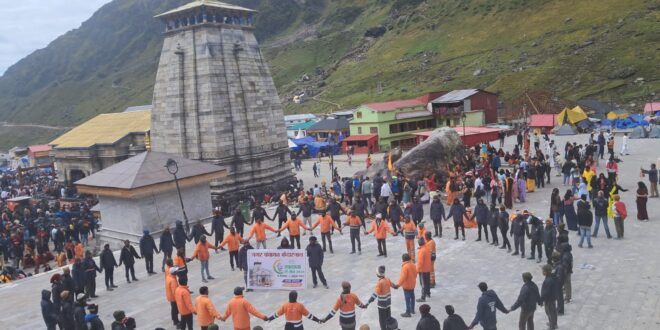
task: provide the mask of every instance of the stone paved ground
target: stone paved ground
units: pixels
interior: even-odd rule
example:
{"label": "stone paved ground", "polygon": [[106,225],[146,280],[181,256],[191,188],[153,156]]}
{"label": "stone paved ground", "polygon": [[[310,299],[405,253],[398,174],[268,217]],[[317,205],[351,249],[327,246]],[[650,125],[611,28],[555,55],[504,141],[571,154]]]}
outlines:
{"label": "stone paved ground", "polygon": [[[623,194],[630,215],[626,223],[626,239],[622,241],[606,240],[603,234],[593,241],[594,249],[578,249],[575,235],[570,236],[574,249],[575,265],[573,277],[573,302],[566,306],[566,315],[559,318],[560,329],[660,329],[660,260],[658,256],[660,228],[660,199],[651,199],[648,206],[652,221],[645,223],[636,221],[635,195],[633,191]],[[468,230],[467,241],[454,241],[451,236],[452,226],[447,222],[444,227],[445,237],[437,241],[439,253],[436,266],[438,286],[434,289],[429,303],[433,312],[441,321],[445,316],[443,305],[452,304],[468,323],[473,318],[479,293],[477,283],[484,280],[496,291],[508,308],[516,299],[521,284],[520,273],[531,271],[537,284],[541,285],[542,277],[539,264],[512,256],[483,242],[475,242],[476,230]],[[340,293],[340,282],[347,279],[353,283],[353,291],[366,300],[371,293],[376,279],[375,272],[378,265],[386,264],[388,275],[395,280],[399,276],[400,255],[405,248],[401,237],[388,239],[389,259],[377,258],[376,244],[372,236],[364,239],[362,256],[348,255],[350,244],[348,235],[335,236],[335,255],[327,254],[324,268],[331,289],[307,289],[300,292],[300,299],[316,316],[325,316]],[[116,282],[120,287],[112,292],[104,291],[102,275],[97,280],[100,297],[94,300],[100,307],[102,318],[109,327],[113,310],[122,309],[135,318],[141,329],[172,328],[169,318],[169,305],[165,302],[162,274],[148,277],[140,260],[136,266],[139,283],[125,284],[123,269],[115,271]],[[0,329],[38,329],[43,327],[39,306],[40,290],[47,288],[50,275],[34,277],[0,289]],[[660,156],[658,140],[630,140],[632,155],[625,157],[621,166],[621,185],[626,188],[634,188],[639,180],[639,167]],[[211,272],[217,278],[208,284],[214,304],[222,311],[235,286],[243,283],[241,273],[228,271],[228,253],[224,252],[211,258]],[[262,312],[269,314],[288,298],[285,291],[247,293],[247,297]],[[551,187],[530,194],[528,202],[515,208],[525,208],[542,215],[547,213]],[[358,310],[358,323],[377,327],[377,308],[372,305],[366,310]],[[499,329],[516,329],[518,311],[511,315],[499,315]],[[191,287],[195,292],[200,285],[199,265],[195,260],[191,264],[190,279]],[[399,289],[393,292],[393,312],[395,316],[404,311],[403,295]],[[338,329],[338,321],[335,317],[325,325],[317,325],[305,320],[307,328],[326,329]],[[315,183],[311,174],[311,163],[305,162],[301,175],[307,185]],[[279,319],[269,324],[255,320],[252,325],[264,325],[264,329],[283,329],[284,320]],[[418,317],[406,319],[398,318],[401,329],[414,329]],[[539,310],[534,317],[538,328],[545,329],[546,316]],[[338,157],[340,174],[348,173],[347,164]],[[352,169],[363,168],[364,162],[357,156]],[[581,143],[586,142],[587,136],[568,137]],[[269,234],[269,246],[276,247],[276,240]],[[230,323],[220,323],[220,329],[231,329]],[[566,137],[555,137],[562,146]],[[324,177],[329,174],[327,165],[323,167]],[[557,186],[558,179],[553,177],[552,187]],[[514,141],[507,140],[508,147]]]}

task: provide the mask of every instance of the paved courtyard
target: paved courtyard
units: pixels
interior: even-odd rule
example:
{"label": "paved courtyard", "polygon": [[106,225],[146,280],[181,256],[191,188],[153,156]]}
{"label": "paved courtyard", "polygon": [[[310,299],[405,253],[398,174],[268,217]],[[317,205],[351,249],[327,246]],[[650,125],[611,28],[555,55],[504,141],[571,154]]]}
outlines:
{"label": "paved courtyard", "polygon": [[[559,329],[660,329],[660,217],[660,199],[650,199],[648,205],[651,222],[636,221],[635,193],[637,181],[642,180],[639,176],[639,166],[647,167],[660,156],[660,140],[630,140],[631,153],[620,165],[620,186],[632,190],[621,195],[630,215],[626,221],[625,240],[619,241],[606,239],[604,234],[593,240],[594,249],[578,249],[575,233],[570,236],[574,254],[573,301],[565,306],[566,315],[559,318]],[[467,241],[453,241],[453,228],[450,221],[444,224],[444,237],[437,241],[438,252],[436,271],[437,284],[428,303],[432,312],[441,322],[445,318],[444,305],[451,303],[468,324],[474,316],[477,300],[480,294],[476,284],[483,280],[497,293],[508,309],[515,301],[522,282],[520,273],[530,271],[539,287],[543,279],[539,263],[513,256],[484,242],[475,242],[477,230],[467,230]],[[350,255],[349,235],[334,235],[335,254],[326,254],[324,269],[330,288],[307,289],[300,292],[299,301],[305,304],[311,312],[320,317],[326,316],[339,294],[341,281],[348,280],[353,284],[353,291],[364,301],[371,295],[376,279],[375,273],[378,265],[386,265],[388,275],[394,282],[398,279],[401,253],[406,249],[402,236],[388,239],[389,258],[376,258],[377,250],[373,236],[363,237],[363,255]],[[169,305],[165,299],[163,274],[147,276],[141,259],[136,265],[138,281],[128,285],[124,279],[123,266],[115,271],[115,281],[119,288],[109,293],[103,287],[103,275],[97,278],[98,297],[92,301],[100,306],[101,317],[109,329],[113,311],[120,309],[136,319],[139,329],[173,328],[169,319]],[[43,329],[39,303],[41,290],[49,288],[49,273],[0,287],[0,329]],[[221,252],[210,259],[211,274],[217,278],[208,283],[211,299],[222,313],[235,286],[243,284],[242,273],[230,271],[227,252]],[[541,216],[546,216],[549,209],[549,196],[553,187],[559,187],[563,194],[560,178],[553,177],[551,185],[529,194],[527,203],[517,204],[513,208],[527,209]],[[246,296],[263,314],[272,314],[289,296],[283,291],[248,292]],[[414,329],[420,314],[406,320],[398,316],[405,310],[402,290],[393,290],[392,311],[402,330]],[[378,327],[377,308],[373,303],[368,309],[357,311],[358,324],[369,324],[373,330]],[[340,175],[345,176],[364,167],[363,157],[355,156],[351,170],[342,155],[337,160]],[[498,314],[498,328],[503,329],[517,329],[518,311],[508,315]],[[201,283],[198,261],[190,262],[190,287],[196,293]],[[311,161],[306,161],[299,175],[307,187],[321,181],[311,175]],[[283,329],[284,319],[280,318],[270,323],[253,319],[252,326],[261,325],[266,329]],[[307,328],[338,329],[338,317],[318,326],[305,319]],[[553,137],[561,148],[567,139],[581,143],[587,142],[588,135],[566,137]],[[535,315],[536,328],[544,330],[547,319],[541,308]],[[269,232],[268,247],[276,247],[280,242]],[[322,178],[329,179],[328,163],[323,163]],[[505,149],[510,151],[514,138],[509,138]],[[232,329],[228,322],[219,324],[221,329]],[[620,144],[620,137],[616,137],[617,151]],[[600,163],[599,172],[604,170],[604,162]],[[302,236],[305,245],[309,236]],[[428,218],[428,204],[424,210]]]}

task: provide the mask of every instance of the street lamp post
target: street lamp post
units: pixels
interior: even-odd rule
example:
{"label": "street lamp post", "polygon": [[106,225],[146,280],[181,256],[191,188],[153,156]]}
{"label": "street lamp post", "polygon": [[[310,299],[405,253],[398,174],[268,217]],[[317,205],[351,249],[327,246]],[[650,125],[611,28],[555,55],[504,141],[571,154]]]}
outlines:
{"label": "street lamp post", "polygon": [[466,118],[466,114],[463,112],[461,116],[462,123],[463,129],[463,142],[465,143],[466,125],[465,127],[467,116]]}
{"label": "street lamp post", "polygon": [[331,184],[334,180],[334,139],[332,135],[329,135],[328,140],[328,144],[330,155],[330,164],[331,180]]}
{"label": "street lamp post", "polygon": [[177,174],[178,170],[178,165],[176,161],[170,158],[167,161],[165,166],[168,172],[173,175],[178,195],[180,202],[185,224],[185,228],[187,235],[190,231],[189,222],[185,209],[180,189],[178,182]]}

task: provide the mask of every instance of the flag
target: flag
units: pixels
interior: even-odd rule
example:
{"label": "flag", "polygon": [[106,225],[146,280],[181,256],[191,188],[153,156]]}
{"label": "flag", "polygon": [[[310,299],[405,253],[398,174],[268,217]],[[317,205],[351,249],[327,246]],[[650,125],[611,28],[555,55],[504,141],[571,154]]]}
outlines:
{"label": "flag", "polygon": [[393,169],[392,158],[392,153],[390,150],[388,157],[388,170],[391,172],[393,172],[394,167]]}

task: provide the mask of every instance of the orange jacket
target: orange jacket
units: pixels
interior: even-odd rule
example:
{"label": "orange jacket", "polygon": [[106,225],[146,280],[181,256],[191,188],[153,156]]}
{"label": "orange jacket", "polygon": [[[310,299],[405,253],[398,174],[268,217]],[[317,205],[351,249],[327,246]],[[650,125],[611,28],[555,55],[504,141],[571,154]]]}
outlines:
{"label": "orange jacket", "polygon": [[258,241],[262,241],[266,240],[266,232],[264,231],[268,230],[272,232],[276,232],[276,230],[270,226],[262,222],[263,223],[255,223],[251,229],[248,236],[247,240],[250,240],[255,234],[256,236],[256,240]]}
{"label": "orange jacket", "polygon": [[74,257],[76,258],[80,258],[80,259],[84,258],[84,248],[82,244],[83,243],[77,243],[79,244],[75,245],[74,252]]}
{"label": "orange jacket", "polygon": [[226,236],[220,245],[220,247],[225,247],[223,246],[228,245],[228,250],[231,252],[240,250],[239,249],[239,247],[242,240],[242,238],[239,233],[235,233],[234,235],[230,234]]}
{"label": "orange jacket", "polygon": [[410,221],[408,222],[404,222],[402,225],[402,230],[404,234],[405,239],[409,240],[413,240],[415,237],[416,227],[414,223],[415,222]]}
{"label": "orange jacket", "polygon": [[192,303],[191,296],[188,289],[188,286],[178,286],[174,293],[177,306],[180,315],[188,315],[194,313],[195,309]]}
{"label": "orange jacket", "polygon": [[306,230],[310,230],[309,229],[303,222],[296,218],[295,220],[293,219],[288,219],[286,223],[281,226],[280,230],[287,228],[291,236],[299,236],[300,234],[300,228],[302,228]]}
{"label": "orange jacket", "polygon": [[177,267],[185,267],[186,265],[185,258],[181,257],[177,255],[173,257],[173,265]]}
{"label": "orange jacket", "polygon": [[317,195],[314,200],[315,208],[315,209],[320,210],[322,210],[326,208],[326,202],[324,198],[319,195]]}
{"label": "orange jacket", "polygon": [[213,323],[215,318],[220,315],[216,309],[214,305],[207,295],[201,295],[196,298],[195,302],[198,324],[199,326],[204,327],[209,325]]}
{"label": "orange jacket", "polygon": [[417,272],[423,273],[432,271],[432,267],[431,252],[430,247],[425,244],[418,249],[417,264]]}
{"label": "orange jacket", "polygon": [[392,235],[396,234],[391,230],[389,226],[385,220],[381,220],[379,226],[378,221],[374,221],[372,224],[371,229],[366,233],[369,234],[375,232],[375,235],[376,239],[386,239],[388,231]]}
{"label": "orange jacket", "polygon": [[355,306],[358,305],[362,305],[362,304],[358,297],[353,293],[349,293],[347,294],[341,294],[339,298],[337,299],[332,311],[333,315],[338,309],[340,312],[340,316],[347,318],[355,316]]}
{"label": "orange jacket", "polygon": [[196,257],[201,261],[208,261],[209,259],[209,248],[216,248],[214,245],[207,241],[203,242],[199,241],[193,253],[192,258],[196,258]]}
{"label": "orange jacket", "polygon": [[319,216],[317,220],[311,228],[313,229],[320,225],[320,229],[321,233],[326,233],[330,232],[331,228],[339,229],[335,222],[329,215],[324,215],[326,216]]}
{"label": "orange jacket", "polygon": [[175,291],[178,286],[177,280],[176,276],[167,272],[165,276],[165,288],[166,298],[168,302],[175,302]]}
{"label": "orange jacket", "polygon": [[427,230],[423,227],[420,229],[418,229],[417,237],[418,239],[421,238],[426,240],[426,234]]}
{"label": "orange jacket", "polygon": [[352,229],[358,229],[362,226],[362,222],[359,216],[353,215],[349,216],[348,215],[345,225],[347,225]]}
{"label": "orange jacket", "polygon": [[228,303],[227,308],[223,316],[224,320],[225,319],[232,315],[233,326],[234,324],[234,329],[243,329],[250,330],[250,318],[249,314],[251,314],[258,318],[262,319],[266,316],[261,313],[249,302],[241,295],[237,295],[231,299]]}
{"label": "orange jacket", "polygon": [[436,248],[436,244],[434,240],[432,239],[427,239],[429,240],[425,240],[425,244],[424,246],[428,247],[430,252],[434,253],[437,251]]}
{"label": "orange jacket", "polygon": [[302,320],[303,316],[307,316],[311,314],[309,312],[303,304],[296,302],[295,303],[287,302],[282,305],[275,313],[276,318],[277,317],[285,314],[285,321],[293,323],[301,323],[302,325]]}
{"label": "orange jacket", "polygon": [[402,264],[399,281],[398,280],[397,286],[399,286],[406,290],[414,290],[416,286],[417,272],[414,264],[410,261],[407,261]]}

